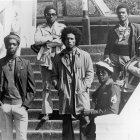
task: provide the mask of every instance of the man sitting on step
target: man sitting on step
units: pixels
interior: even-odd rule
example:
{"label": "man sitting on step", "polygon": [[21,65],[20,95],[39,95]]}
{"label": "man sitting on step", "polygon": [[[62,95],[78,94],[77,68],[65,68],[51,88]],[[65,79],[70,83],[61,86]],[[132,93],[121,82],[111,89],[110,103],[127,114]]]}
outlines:
{"label": "man sitting on step", "polygon": [[95,105],[95,108],[90,110],[83,110],[83,116],[89,116],[90,118],[90,124],[89,122],[87,129],[86,127],[86,131],[88,138],[88,140],[94,140],[96,136],[95,133],[95,127],[94,118],[97,116],[107,114],[113,114],[111,113],[117,114],[119,110],[120,98],[120,87],[115,83],[114,82],[112,78],[113,68],[108,62],[102,61],[98,61],[100,62],[96,63],[96,73],[98,77],[98,79],[101,85],[100,86],[92,95],[92,98]]}

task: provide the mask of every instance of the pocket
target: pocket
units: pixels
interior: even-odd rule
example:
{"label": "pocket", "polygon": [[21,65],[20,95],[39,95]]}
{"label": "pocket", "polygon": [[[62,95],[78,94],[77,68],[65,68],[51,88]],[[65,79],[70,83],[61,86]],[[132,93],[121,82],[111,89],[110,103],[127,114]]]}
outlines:
{"label": "pocket", "polygon": [[78,112],[79,110],[79,114],[83,109],[88,109],[89,111],[90,107],[90,100],[89,93],[81,91],[80,91],[75,95],[76,101],[76,107]]}

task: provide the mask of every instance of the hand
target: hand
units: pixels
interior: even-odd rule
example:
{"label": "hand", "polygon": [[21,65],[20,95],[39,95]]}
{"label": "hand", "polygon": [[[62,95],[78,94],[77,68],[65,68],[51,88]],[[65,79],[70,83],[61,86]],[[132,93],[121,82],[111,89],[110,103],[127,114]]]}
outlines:
{"label": "hand", "polygon": [[58,81],[54,80],[52,81],[52,85],[53,85],[56,90],[57,88],[57,82]]}
{"label": "hand", "polygon": [[28,110],[28,107],[27,107],[23,105],[20,107],[22,107],[26,110]]}
{"label": "hand", "polygon": [[82,112],[84,116],[89,116],[91,113],[91,111],[89,110],[85,110]]}
{"label": "hand", "polygon": [[103,60],[107,62],[108,62],[110,65],[111,61],[109,57],[108,57]]}

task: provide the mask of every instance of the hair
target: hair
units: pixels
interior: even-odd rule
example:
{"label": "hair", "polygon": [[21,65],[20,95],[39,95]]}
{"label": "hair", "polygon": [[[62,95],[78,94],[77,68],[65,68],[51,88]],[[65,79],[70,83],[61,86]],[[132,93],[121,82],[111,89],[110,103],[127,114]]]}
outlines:
{"label": "hair", "polygon": [[82,37],[81,31],[77,28],[72,26],[68,26],[62,30],[61,38],[64,45],[66,40],[67,34],[73,33],[72,34],[76,35],[75,36],[76,42],[76,44],[74,45],[79,46],[81,39],[81,35]]}
{"label": "hair", "polygon": [[57,15],[57,11],[56,7],[55,7],[52,5],[48,5],[47,7],[46,5],[44,12],[44,16],[46,16],[46,12],[47,14],[50,9],[54,9],[56,12]]}
{"label": "hair", "polygon": [[124,3],[119,5],[118,4],[116,11],[118,14],[119,9],[124,8],[125,8],[128,14],[129,14],[129,7]]}

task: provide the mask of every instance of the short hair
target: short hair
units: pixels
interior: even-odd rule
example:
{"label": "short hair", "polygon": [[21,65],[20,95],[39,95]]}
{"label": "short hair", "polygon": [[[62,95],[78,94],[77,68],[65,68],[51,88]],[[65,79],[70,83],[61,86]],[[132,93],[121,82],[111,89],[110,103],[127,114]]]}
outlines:
{"label": "short hair", "polygon": [[47,7],[46,5],[44,12],[44,16],[46,16],[46,12],[47,14],[50,9],[54,9],[56,12],[57,15],[57,11],[56,7],[55,7],[52,5],[48,5]]}
{"label": "short hair", "polygon": [[119,5],[118,4],[116,11],[118,14],[119,9],[124,8],[125,8],[128,14],[129,14],[129,6],[128,8],[127,4],[123,3]]}
{"label": "short hair", "polygon": [[61,38],[64,45],[66,40],[67,34],[73,33],[72,34],[76,35],[75,36],[76,42],[76,44],[74,45],[79,46],[81,39],[81,35],[82,37],[81,31],[77,28],[72,26],[68,26],[62,30]]}

